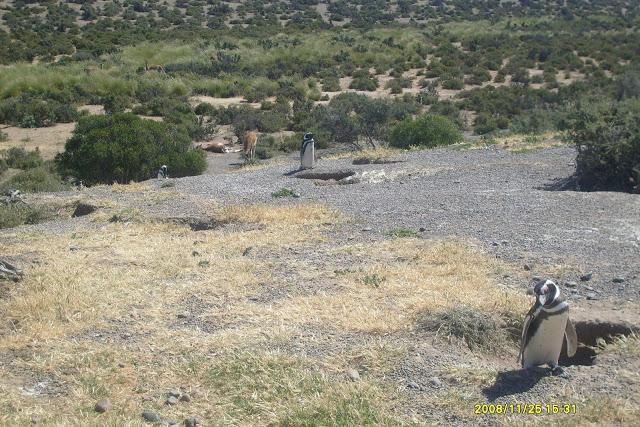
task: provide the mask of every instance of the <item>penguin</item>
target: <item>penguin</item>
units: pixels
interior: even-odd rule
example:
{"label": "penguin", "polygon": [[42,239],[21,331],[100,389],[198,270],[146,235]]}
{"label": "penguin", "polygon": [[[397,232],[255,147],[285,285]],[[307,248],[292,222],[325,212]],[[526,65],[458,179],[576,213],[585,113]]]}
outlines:
{"label": "penguin", "polygon": [[158,179],[164,179],[168,178],[168,169],[166,165],[162,165],[158,172]]}
{"label": "penguin", "polygon": [[301,163],[300,170],[310,169],[314,168],[315,164],[315,143],[312,133],[305,133],[303,139],[300,155]]}
{"label": "penguin", "polygon": [[550,367],[552,375],[567,376],[563,369],[557,364],[563,345],[563,339],[567,344],[567,355],[571,358],[577,351],[577,335],[574,327],[569,317],[569,306],[567,301],[561,297],[560,288],[550,279],[535,285],[532,292],[536,296],[536,300],[526,316],[522,333],[519,357],[523,368],[528,369],[537,366],[546,364]]}

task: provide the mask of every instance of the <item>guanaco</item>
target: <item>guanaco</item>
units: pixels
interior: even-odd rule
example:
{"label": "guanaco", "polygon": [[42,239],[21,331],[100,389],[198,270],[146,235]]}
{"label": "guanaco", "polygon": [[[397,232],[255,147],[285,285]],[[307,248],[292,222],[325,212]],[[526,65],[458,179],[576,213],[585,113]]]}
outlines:
{"label": "guanaco", "polygon": [[243,136],[243,150],[246,160],[253,160],[255,155],[255,151],[257,140],[257,133],[253,131],[246,131]]}

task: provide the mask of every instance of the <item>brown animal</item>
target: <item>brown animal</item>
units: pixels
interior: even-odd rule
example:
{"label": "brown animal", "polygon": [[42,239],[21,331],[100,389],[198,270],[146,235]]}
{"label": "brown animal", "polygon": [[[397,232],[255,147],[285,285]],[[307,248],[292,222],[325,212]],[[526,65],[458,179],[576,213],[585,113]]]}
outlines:
{"label": "brown animal", "polygon": [[144,68],[145,72],[152,71],[156,71],[160,73],[165,73],[165,69],[164,68],[162,65],[150,64],[146,62],[145,61],[145,66]]}
{"label": "brown animal", "polygon": [[257,133],[253,131],[246,131],[243,136],[243,150],[246,160],[253,160],[255,156],[255,150],[257,142]]}
{"label": "brown animal", "polygon": [[217,141],[211,143],[205,147],[203,148],[207,151],[217,153],[229,153],[229,149],[224,143]]}

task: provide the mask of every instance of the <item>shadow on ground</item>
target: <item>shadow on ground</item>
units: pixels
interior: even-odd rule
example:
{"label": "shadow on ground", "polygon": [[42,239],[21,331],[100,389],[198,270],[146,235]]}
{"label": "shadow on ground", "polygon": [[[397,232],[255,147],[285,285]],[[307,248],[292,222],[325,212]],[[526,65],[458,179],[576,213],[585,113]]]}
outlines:
{"label": "shadow on ground", "polygon": [[502,372],[497,375],[494,384],[482,390],[483,395],[491,402],[503,397],[523,393],[533,388],[538,382],[542,378],[548,375],[548,370],[529,370],[522,369]]}

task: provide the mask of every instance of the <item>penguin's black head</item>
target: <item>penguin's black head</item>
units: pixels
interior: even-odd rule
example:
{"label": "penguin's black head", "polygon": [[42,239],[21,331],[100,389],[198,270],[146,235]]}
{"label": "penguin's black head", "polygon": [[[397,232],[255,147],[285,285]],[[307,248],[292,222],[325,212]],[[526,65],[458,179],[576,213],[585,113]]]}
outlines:
{"label": "penguin's black head", "polygon": [[560,291],[558,286],[551,280],[547,280],[543,282],[542,281],[538,282],[533,289],[533,292],[536,296],[538,300],[541,305],[549,305],[553,303],[560,295]]}

